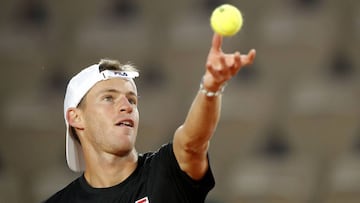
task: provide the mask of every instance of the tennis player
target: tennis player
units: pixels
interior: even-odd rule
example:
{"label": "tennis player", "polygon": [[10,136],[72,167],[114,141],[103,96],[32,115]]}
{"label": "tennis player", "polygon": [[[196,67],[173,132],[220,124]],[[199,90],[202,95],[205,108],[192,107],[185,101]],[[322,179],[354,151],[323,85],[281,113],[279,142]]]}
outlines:
{"label": "tennis player", "polygon": [[84,69],[72,78],[68,84],[64,102],[64,114],[66,126],[66,145],[67,163],[72,171],[83,172],[81,176],[44,202],[49,203],[115,203],[199,203],[204,202],[209,191],[214,187],[215,183],[209,164],[208,152],[210,139],[213,135],[219,120],[222,95],[226,84],[242,67],[252,64],[255,58],[255,50],[251,50],[248,54],[242,55],[238,52],[227,54],[222,51],[222,39],[220,35],[214,34],[211,47],[208,55],[203,76],[200,80],[200,86],[184,122],[174,133],[173,139],[160,147],[157,151],[141,154],[134,148],[139,125],[138,94],[134,79],[139,76],[138,70],[129,64],[122,64],[114,60],[103,60]]}

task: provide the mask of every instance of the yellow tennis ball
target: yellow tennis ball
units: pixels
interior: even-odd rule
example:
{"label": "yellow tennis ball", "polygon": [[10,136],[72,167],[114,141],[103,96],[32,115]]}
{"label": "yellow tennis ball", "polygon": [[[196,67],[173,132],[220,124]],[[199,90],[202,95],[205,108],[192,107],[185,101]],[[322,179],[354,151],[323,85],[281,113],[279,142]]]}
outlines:
{"label": "yellow tennis ball", "polygon": [[214,9],[212,13],[210,20],[211,26],[214,31],[215,32],[223,36],[232,36],[236,34],[241,28],[243,24],[243,18],[241,13],[235,6],[228,4],[224,4]]}

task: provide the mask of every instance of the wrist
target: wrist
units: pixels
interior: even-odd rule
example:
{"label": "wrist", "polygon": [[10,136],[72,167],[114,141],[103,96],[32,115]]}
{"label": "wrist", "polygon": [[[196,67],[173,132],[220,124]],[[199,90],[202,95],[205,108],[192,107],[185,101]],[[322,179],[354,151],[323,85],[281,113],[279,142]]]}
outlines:
{"label": "wrist", "polygon": [[203,94],[208,97],[213,97],[217,96],[222,95],[222,94],[224,91],[226,84],[226,83],[223,84],[218,86],[218,88],[214,89],[212,89],[205,87],[204,82],[204,77],[203,77],[200,84],[200,88],[199,91]]}

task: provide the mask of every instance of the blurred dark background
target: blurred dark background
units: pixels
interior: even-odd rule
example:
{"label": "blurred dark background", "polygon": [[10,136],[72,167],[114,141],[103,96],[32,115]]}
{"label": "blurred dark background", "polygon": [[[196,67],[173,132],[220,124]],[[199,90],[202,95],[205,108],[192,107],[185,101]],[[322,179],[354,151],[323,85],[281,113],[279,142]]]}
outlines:
{"label": "blurred dark background", "polygon": [[222,117],[211,145],[210,153],[212,168],[218,183],[208,196],[208,203],[351,203],[360,202],[360,45],[360,4],[358,0],[240,0],[226,1],[218,0],[182,1],[94,0],[90,1],[2,0],[0,4],[0,63],[1,69],[0,132],[0,203],[39,202],[63,187],[80,174],[70,172],[65,162],[65,128],[63,116],[63,99],[67,81],[73,74],[105,57],[133,63],[141,70],[141,77],[137,80],[140,96],[140,126],[137,145],[138,151],[156,150],[161,144],[170,141],[174,131],[183,121],[200,82],[211,41],[212,31],[209,25],[209,18],[213,9],[224,2],[231,3],[241,9],[244,16],[244,27],[238,35],[224,39],[224,52],[238,51],[244,53],[255,47],[258,54],[254,65],[241,71],[228,85],[224,94]]}

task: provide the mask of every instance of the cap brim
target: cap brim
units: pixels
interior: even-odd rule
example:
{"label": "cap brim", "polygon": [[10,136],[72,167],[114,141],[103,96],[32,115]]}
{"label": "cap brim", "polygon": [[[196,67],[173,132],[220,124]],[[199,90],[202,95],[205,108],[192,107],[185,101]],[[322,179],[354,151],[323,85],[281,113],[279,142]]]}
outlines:
{"label": "cap brim", "polygon": [[75,139],[71,134],[71,128],[67,122],[66,124],[66,129],[67,127],[66,136],[66,151],[67,163],[70,169],[76,172],[80,172],[85,170],[85,165],[84,158],[81,146],[78,140]]}

